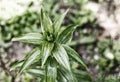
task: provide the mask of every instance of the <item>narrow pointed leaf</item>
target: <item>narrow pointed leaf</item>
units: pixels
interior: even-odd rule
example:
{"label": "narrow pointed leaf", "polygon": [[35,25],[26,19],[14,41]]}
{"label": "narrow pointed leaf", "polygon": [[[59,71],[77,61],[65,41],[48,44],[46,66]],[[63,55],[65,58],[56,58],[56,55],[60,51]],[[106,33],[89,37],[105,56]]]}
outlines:
{"label": "narrow pointed leaf", "polygon": [[43,66],[46,62],[51,53],[52,49],[53,49],[54,45],[53,43],[45,42],[43,44],[43,48],[41,54],[42,56],[43,54],[42,61],[42,68]]}
{"label": "narrow pointed leaf", "polygon": [[10,70],[14,70],[21,67],[23,65],[24,61],[23,59],[22,61],[19,61],[14,63],[9,67],[11,67]]}
{"label": "narrow pointed leaf", "polygon": [[73,33],[77,26],[75,25],[71,25],[69,26],[62,31],[57,38],[57,41],[60,43],[64,44],[71,41]]}
{"label": "narrow pointed leaf", "polygon": [[69,10],[69,9],[65,12],[55,20],[54,25],[54,27],[57,31],[58,32],[63,21],[66,15]]}
{"label": "narrow pointed leaf", "polygon": [[39,57],[40,53],[40,50],[38,48],[34,49],[30,54],[29,53],[25,60],[19,71],[20,74],[22,71],[23,71],[32,64],[33,64],[35,60]]}
{"label": "narrow pointed leaf", "polygon": [[65,68],[70,71],[70,67],[69,60],[68,56],[65,50],[62,46],[63,45],[57,44],[56,43],[55,48],[53,52],[53,55],[57,62]]}
{"label": "narrow pointed leaf", "polygon": [[34,68],[36,69],[29,69],[25,71],[33,75],[40,77],[44,76],[45,72],[44,70],[39,68]]}
{"label": "narrow pointed leaf", "polygon": [[68,46],[64,45],[64,47],[68,54],[76,61],[80,64],[84,66],[86,69],[87,67],[80,57],[79,58],[79,54],[74,50]]}
{"label": "narrow pointed leaf", "polygon": [[41,20],[41,26],[42,32],[47,32],[51,29],[52,23],[51,19],[49,17],[43,10],[42,8],[41,10],[40,18]]}
{"label": "narrow pointed leaf", "polygon": [[54,64],[53,66],[49,64],[48,64],[46,72],[48,73],[46,73],[47,75],[47,82],[56,82],[57,74],[57,68]]}
{"label": "narrow pointed leaf", "polygon": [[29,33],[22,36],[17,38],[13,38],[12,41],[20,41],[26,43],[37,44],[41,44],[41,43],[43,39],[42,34],[38,33]]}
{"label": "narrow pointed leaf", "polygon": [[53,24],[53,26],[56,31],[54,33],[57,37],[59,30],[60,32],[60,28],[64,19],[66,15],[69,10],[70,9],[66,10],[66,12],[65,12],[60,16],[57,18],[56,19]]}
{"label": "narrow pointed leaf", "polygon": [[58,71],[59,78],[58,76],[57,78],[57,82],[68,82],[66,78],[62,75],[62,73]]}

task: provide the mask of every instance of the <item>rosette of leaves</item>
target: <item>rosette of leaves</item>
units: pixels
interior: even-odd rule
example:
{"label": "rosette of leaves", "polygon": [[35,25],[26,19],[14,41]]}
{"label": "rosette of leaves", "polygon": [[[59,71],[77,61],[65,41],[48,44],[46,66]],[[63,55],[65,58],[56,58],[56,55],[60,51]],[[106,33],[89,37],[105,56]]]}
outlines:
{"label": "rosette of leaves", "polygon": [[73,32],[75,30],[76,26],[77,25],[71,25],[66,28],[61,28],[61,25],[63,20],[65,16],[68,11],[68,10],[60,16],[58,18],[57,17],[53,23],[51,20],[43,10],[42,8],[41,10],[40,18],[41,22],[41,33],[29,33],[17,38],[13,38],[13,41],[18,41],[26,43],[30,43],[31,44],[36,45],[36,47],[31,53],[26,56],[24,60],[16,63],[12,65],[12,69],[17,68],[19,68],[19,74],[26,71],[30,73],[34,74],[41,78],[40,81],[41,82],[78,82],[79,80],[75,77],[80,74],[76,73],[78,74],[75,76],[75,74],[71,68],[69,60],[69,57],[76,61],[80,64],[86,68],[86,66],[79,56],[76,51],[75,51],[70,47],[66,44],[69,43],[71,41]]}

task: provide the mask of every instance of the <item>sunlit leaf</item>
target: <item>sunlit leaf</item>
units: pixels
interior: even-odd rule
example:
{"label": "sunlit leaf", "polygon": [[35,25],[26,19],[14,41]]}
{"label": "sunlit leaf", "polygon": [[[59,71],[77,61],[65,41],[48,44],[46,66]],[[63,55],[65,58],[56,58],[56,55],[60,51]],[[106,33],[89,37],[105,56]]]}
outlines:
{"label": "sunlit leaf", "polygon": [[60,81],[57,81],[59,82],[62,80],[64,80],[66,82],[79,82],[75,79],[77,78],[73,75],[73,73],[69,71],[62,68],[59,68],[58,71],[61,77],[61,78]]}
{"label": "sunlit leaf", "polygon": [[43,39],[42,34],[38,33],[29,33],[22,36],[17,38],[13,38],[12,41],[20,41],[26,43],[37,44],[41,44],[41,43]]}
{"label": "sunlit leaf", "polygon": [[53,43],[45,42],[44,41],[42,48],[43,46],[41,54],[42,56],[43,54],[42,59],[42,68],[43,66],[46,62],[48,57],[49,57],[54,46],[54,44]]}
{"label": "sunlit leaf", "polygon": [[20,74],[22,71],[23,71],[32,64],[33,64],[36,59],[37,59],[40,54],[40,50],[38,48],[34,49],[30,54],[27,55],[30,55],[26,57],[24,62],[19,71]]}
{"label": "sunlit leaf", "polygon": [[20,68],[24,62],[24,60],[20,61],[19,61],[11,64],[11,69],[9,70],[15,70],[16,68]]}
{"label": "sunlit leaf", "polygon": [[44,75],[45,73],[43,69],[37,68],[33,69],[28,69],[25,71],[31,74],[39,77],[45,76]]}
{"label": "sunlit leaf", "polygon": [[60,77],[57,77],[57,81],[60,82],[68,82],[66,78],[65,78],[61,72],[62,71],[58,71],[58,76]]}
{"label": "sunlit leaf", "polygon": [[62,46],[63,45],[57,44],[56,44],[53,51],[53,55],[57,62],[65,68],[70,71],[70,67],[69,60],[68,56],[65,50]]}
{"label": "sunlit leaf", "polygon": [[[46,74],[47,77],[46,80],[47,80],[46,82],[56,82],[56,77],[57,77],[57,68],[56,65],[54,65],[52,64],[53,62],[51,62],[51,64],[50,63],[47,65],[46,73],[47,75]],[[52,64],[52,65],[51,64]]]}
{"label": "sunlit leaf", "polygon": [[69,8],[67,11],[62,14],[62,15],[57,18],[56,19],[54,22],[54,29],[55,27],[56,32],[59,32],[60,27],[66,15],[69,10]]}
{"label": "sunlit leaf", "polygon": [[77,26],[75,25],[71,25],[69,26],[63,30],[57,38],[57,41],[60,43],[64,44],[70,41],[71,41],[72,37],[72,35]]}
{"label": "sunlit leaf", "polygon": [[68,54],[75,60],[86,68],[87,68],[87,67],[80,57],[78,53],[74,50],[68,46],[64,45],[64,47]]}
{"label": "sunlit leaf", "polygon": [[50,18],[49,19],[49,15],[48,17],[47,14],[42,10],[44,9],[41,9],[41,13],[40,17],[41,21],[41,26],[42,32],[47,32],[53,28],[49,28],[52,26],[52,22]]}

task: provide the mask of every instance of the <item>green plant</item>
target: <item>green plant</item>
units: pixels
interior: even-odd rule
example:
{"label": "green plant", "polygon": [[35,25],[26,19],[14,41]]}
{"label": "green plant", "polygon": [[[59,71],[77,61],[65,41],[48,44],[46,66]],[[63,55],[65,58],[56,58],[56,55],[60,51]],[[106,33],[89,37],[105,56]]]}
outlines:
{"label": "green plant", "polygon": [[120,77],[113,75],[107,76],[103,76],[101,73],[97,78],[97,80],[96,78],[94,82],[120,82]]}
{"label": "green plant", "polygon": [[109,76],[105,78],[105,82],[120,82],[120,77],[116,76]]}
{"label": "green plant", "polygon": [[[75,77],[76,72],[72,71],[75,70],[71,68],[69,60],[69,57],[76,61],[80,64],[86,68],[86,66],[82,60],[80,58],[76,51],[75,51],[70,47],[67,44],[71,41],[73,32],[77,26],[75,25],[71,25],[66,28],[61,28],[61,25],[63,20],[65,16],[68,11],[68,10],[59,17],[55,19],[55,20],[53,23],[43,10],[41,8],[40,20],[41,18],[41,33],[29,33],[20,37],[11,39],[14,41],[18,41],[26,43],[28,43],[36,45],[36,47],[31,53],[26,56],[24,60],[16,63],[12,65],[12,69],[19,68],[19,73],[20,75],[23,71],[26,72],[33,74],[34,74],[40,78],[40,82],[77,82],[81,79],[79,78],[78,80],[76,75]],[[78,76],[80,73],[77,72]],[[87,74],[82,74],[85,75]]]}
{"label": "green plant", "polygon": [[11,39],[13,38],[11,37],[16,37],[22,35],[20,34],[24,34],[30,32],[37,32],[39,28],[39,23],[38,14],[40,13],[31,11],[26,11],[25,13],[19,16],[17,16],[11,19],[7,20],[2,24],[2,21],[0,21],[0,49],[3,48],[1,49],[9,48],[12,44]]}

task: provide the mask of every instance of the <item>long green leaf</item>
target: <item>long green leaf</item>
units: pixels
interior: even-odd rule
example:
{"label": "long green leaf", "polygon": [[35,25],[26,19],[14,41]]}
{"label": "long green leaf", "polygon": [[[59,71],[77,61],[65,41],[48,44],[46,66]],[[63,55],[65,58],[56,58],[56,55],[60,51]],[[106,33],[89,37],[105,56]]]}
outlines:
{"label": "long green leaf", "polygon": [[[48,64],[47,67],[46,73],[47,71],[46,75],[47,73],[47,78],[46,79],[47,81],[45,82],[56,82],[57,74],[57,66],[55,65]],[[52,61],[51,63],[53,63]]]}
{"label": "long green leaf", "polygon": [[64,44],[70,41],[71,41],[72,37],[72,35],[77,26],[75,25],[71,25],[69,26],[62,31],[57,38],[57,42]]}
{"label": "long green leaf", "polygon": [[37,59],[40,54],[40,50],[38,48],[34,49],[30,54],[29,53],[25,60],[19,71],[19,73],[23,72],[24,70],[32,64],[33,64],[36,59]]}
{"label": "long green leaf", "polygon": [[66,78],[62,75],[62,73],[58,71],[58,73],[57,82],[68,82]]}
{"label": "long green leaf", "polygon": [[79,58],[79,54],[74,50],[68,46],[64,45],[64,47],[67,53],[75,60],[86,68],[87,68],[87,67],[80,57]]}
{"label": "long green leaf", "polygon": [[20,41],[26,43],[37,44],[38,45],[39,44],[40,45],[43,39],[42,34],[38,33],[29,33],[27,34],[26,34],[22,36],[17,38],[13,38],[12,41]]}
{"label": "long green leaf", "polygon": [[67,11],[62,14],[62,15],[57,18],[56,19],[54,22],[54,27],[56,30],[56,32],[58,32],[63,21],[69,9]]}
{"label": "long green leaf", "polygon": [[70,71],[71,69],[70,68],[69,59],[67,54],[65,50],[62,46],[63,45],[57,44],[56,44],[53,51],[53,55],[55,59],[56,59],[58,63],[68,70]]}
{"label": "long green leaf", "polygon": [[47,31],[51,30],[52,22],[50,18],[49,19],[49,15],[48,17],[47,15],[43,10],[42,8],[41,10],[40,18],[41,20],[41,26],[42,32],[49,32]]}
{"label": "long green leaf", "polygon": [[39,68],[34,68],[36,69],[29,69],[25,71],[35,76],[42,77],[44,76],[45,72],[44,70]]}
{"label": "long green leaf", "polygon": [[23,65],[24,61],[23,59],[22,61],[18,61],[14,63],[12,63],[10,67],[11,67],[10,70],[14,70],[21,67]]}
{"label": "long green leaf", "polygon": [[53,43],[45,42],[44,41],[42,48],[43,46],[41,54],[43,56],[42,59],[42,68],[43,66],[46,62],[48,57],[49,57],[54,46],[54,44]]}
{"label": "long green leaf", "polygon": [[72,72],[69,71],[62,68],[59,68],[58,71],[60,75],[61,78],[60,81],[57,82],[60,82],[62,78],[62,80],[65,80],[65,82],[77,82],[77,80],[75,76],[74,76]]}

